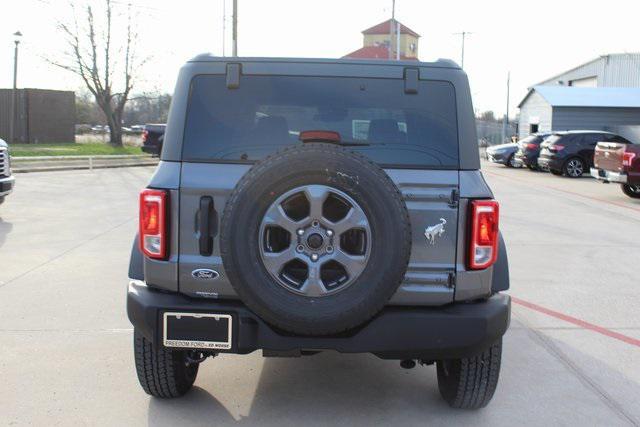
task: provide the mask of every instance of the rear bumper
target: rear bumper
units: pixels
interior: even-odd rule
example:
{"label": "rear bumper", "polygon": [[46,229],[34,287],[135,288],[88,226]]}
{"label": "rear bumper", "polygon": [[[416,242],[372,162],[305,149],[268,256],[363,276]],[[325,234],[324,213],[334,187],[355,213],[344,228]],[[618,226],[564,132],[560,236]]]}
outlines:
{"label": "rear bumper", "polygon": [[154,155],[158,155],[160,151],[160,146],[154,145],[143,145],[141,148],[142,151],[146,153]]}
{"label": "rear bumper", "polygon": [[515,156],[516,161],[527,166],[532,167],[536,167],[538,166],[537,162],[538,158],[538,154],[528,154],[517,152]]}
{"label": "rear bumper", "polygon": [[4,177],[0,178],[0,197],[4,197],[12,192],[15,184],[15,179],[12,175],[8,177]]}
{"label": "rear bumper", "polygon": [[233,318],[232,348],[223,352],[246,354],[260,349],[277,352],[291,352],[299,350],[333,350],[344,353],[372,353],[386,359],[426,359],[431,360],[466,357],[480,352],[492,344],[506,332],[510,321],[510,297],[499,293],[482,302],[452,304],[441,307],[388,307],[363,326],[350,332],[336,336],[296,336],[278,331],[263,321],[240,302],[189,298],[180,294],[161,292],[146,286],[141,282],[132,281],[128,288],[127,307],[128,317],[136,329],[156,345],[161,345],[163,332],[161,319],[164,312],[171,311],[219,314],[230,314]]}
{"label": "rear bumper", "polygon": [[611,171],[595,168],[591,168],[590,171],[591,176],[597,179],[605,182],[626,183],[628,182],[628,175],[623,172],[617,172]]}
{"label": "rear bumper", "polygon": [[544,170],[561,170],[562,168],[562,163],[563,162],[558,159],[547,157],[540,157],[537,159],[537,163],[538,167]]}
{"label": "rear bumper", "polygon": [[510,154],[509,155],[505,155],[501,153],[493,153],[487,152],[487,159],[491,162],[506,165],[508,161]]}

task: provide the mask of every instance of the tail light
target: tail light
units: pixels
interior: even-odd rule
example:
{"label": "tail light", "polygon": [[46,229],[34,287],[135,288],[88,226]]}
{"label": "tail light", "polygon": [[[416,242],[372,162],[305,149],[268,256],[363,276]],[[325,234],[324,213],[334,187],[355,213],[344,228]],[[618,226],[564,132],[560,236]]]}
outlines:
{"label": "tail light", "polygon": [[549,147],[548,147],[550,151],[560,151],[564,149],[565,147],[565,146],[557,144],[552,144],[554,145],[549,145]]}
{"label": "tail light", "polygon": [[470,202],[470,233],[471,231],[469,246],[468,268],[473,270],[489,268],[496,261],[498,252],[499,203],[494,200],[474,200]]}
{"label": "tail light", "polygon": [[622,165],[625,167],[631,167],[634,159],[636,157],[636,153],[630,152],[624,152],[623,154]]}
{"label": "tail light", "polygon": [[528,149],[534,150],[538,148],[538,146],[536,144],[532,143],[527,143],[526,145],[525,143],[525,148]]}
{"label": "tail light", "polygon": [[167,206],[168,194],[166,190],[145,189],[140,194],[139,231],[140,250],[147,256],[156,259],[164,259],[167,255]]}
{"label": "tail light", "polygon": [[324,141],[339,143],[341,140],[341,134],[335,131],[315,130],[306,130],[300,132],[299,136],[299,140],[303,142],[311,142],[315,141],[326,142]]}
{"label": "tail light", "polygon": [[148,138],[148,133],[150,133],[146,130],[145,129],[142,133],[142,140],[143,144],[146,143],[146,142]]}

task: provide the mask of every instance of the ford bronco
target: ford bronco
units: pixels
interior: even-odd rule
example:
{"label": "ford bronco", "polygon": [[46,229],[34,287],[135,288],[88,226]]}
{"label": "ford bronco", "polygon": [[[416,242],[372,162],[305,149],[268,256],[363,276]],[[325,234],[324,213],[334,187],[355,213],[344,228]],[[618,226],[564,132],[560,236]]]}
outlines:
{"label": "ford bronco", "polygon": [[134,327],[134,354],[138,378],[143,389],[152,396],[167,398],[184,395],[194,383],[201,361],[221,353],[247,354],[260,349],[265,357],[299,357],[329,350],[345,353],[369,353],[384,359],[399,360],[404,368],[436,364],[440,394],[454,408],[479,408],[488,404],[498,384],[503,336],[510,322],[509,281],[506,249],[498,229],[499,207],[481,173],[474,115],[467,76],[455,63],[444,59],[433,63],[345,60],[223,58],[201,55],[188,62],[180,71],[171,106],[159,164],[146,189],[141,192],[139,225],[130,260],[127,312]]}

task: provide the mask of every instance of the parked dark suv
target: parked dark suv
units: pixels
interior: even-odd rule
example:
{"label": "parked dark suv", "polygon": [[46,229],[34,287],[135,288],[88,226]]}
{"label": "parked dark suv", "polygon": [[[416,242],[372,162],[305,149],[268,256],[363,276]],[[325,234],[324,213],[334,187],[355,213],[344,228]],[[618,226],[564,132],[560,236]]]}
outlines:
{"label": "parked dark suv", "polygon": [[159,156],[162,149],[163,142],[166,125],[164,124],[146,124],[142,133],[142,151],[156,156]]}
{"label": "parked dark suv", "polygon": [[173,97],[159,166],[140,196],[139,232],[131,254],[127,311],[134,328],[134,353],[138,378],[145,392],[158,397],[176,397],[188,392],[197,375],[199,362],[222,353],[247,354],[260,349],[265,357],[300,357],[328,350],[346,353],[371,353],[383,359],[400,360],[403,367],[436,364],[439,389],[444,399],[455,408],[479,408],[489,403],[497,386],[504,335],[510,320],[509,280],[507,254],[498,229],[499,207],[481,174],[474,115],[467,76],[454,62],[443,60],[433,63],[396,61],[218,58],[203,54],[182,67]]}
{"label": "parked dark suv", "polygon": [[524,138],[518,142],[518,149],[515,155],[515,162],[525,166],[532,170],[538,169],[538,163],[537,163],[540,152],[540,144],[551,134],[547,133],[535,133]]}
{"label": "parked dark suv", "polygon": [[596,146],[598,142],[610,142],[631,143],[623,137],[609,132],[599,131],[580,131],[573,131],[557,132],[547,138],[541,145],[540,154],[538,160],[538,166],[544,170],[548,170],[554,174],[559,175],[563,175],[574,178],[581,177],[584,173],[588,173],[593,164],[593,159]]}

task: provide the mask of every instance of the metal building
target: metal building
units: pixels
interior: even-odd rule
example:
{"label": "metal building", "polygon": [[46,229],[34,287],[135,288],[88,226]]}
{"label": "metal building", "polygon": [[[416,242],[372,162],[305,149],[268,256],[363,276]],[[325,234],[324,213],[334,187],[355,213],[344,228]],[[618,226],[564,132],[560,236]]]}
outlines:
{"label": "metal building", "polygon": [[640,144],[640,88],[600,88],[556,86],[534,86],[519,105],[520,110],[519,127],[521,138],[531,133],[582,129],[610,131],[621,135],[635,142]]}
{"label": "metal building", "polygon": [[563,86],[580,87],[640,87],[640,53],[625,53],[623,54],[614,54],[604,55],[586,63],[541,82],[536,86],[559,85]]}
{"label": "metal building", "polygon": [[[74,142],[75,134],[75,94],[71,91],[63,91],[39,89],[18,89],[14,135],[16,143],[49,143]],[[0,89],[0,138],[10,143],[12,89]]]}
{"label": "metal building", "polygon": [[519,121],[519,134],[521,138],[535,132],[588,129],[593,130],[606,130],[620,134],[640,144],[640,53],[605,55],[548,79],[530,88],[528,93],[518,106],[520,110]]}

